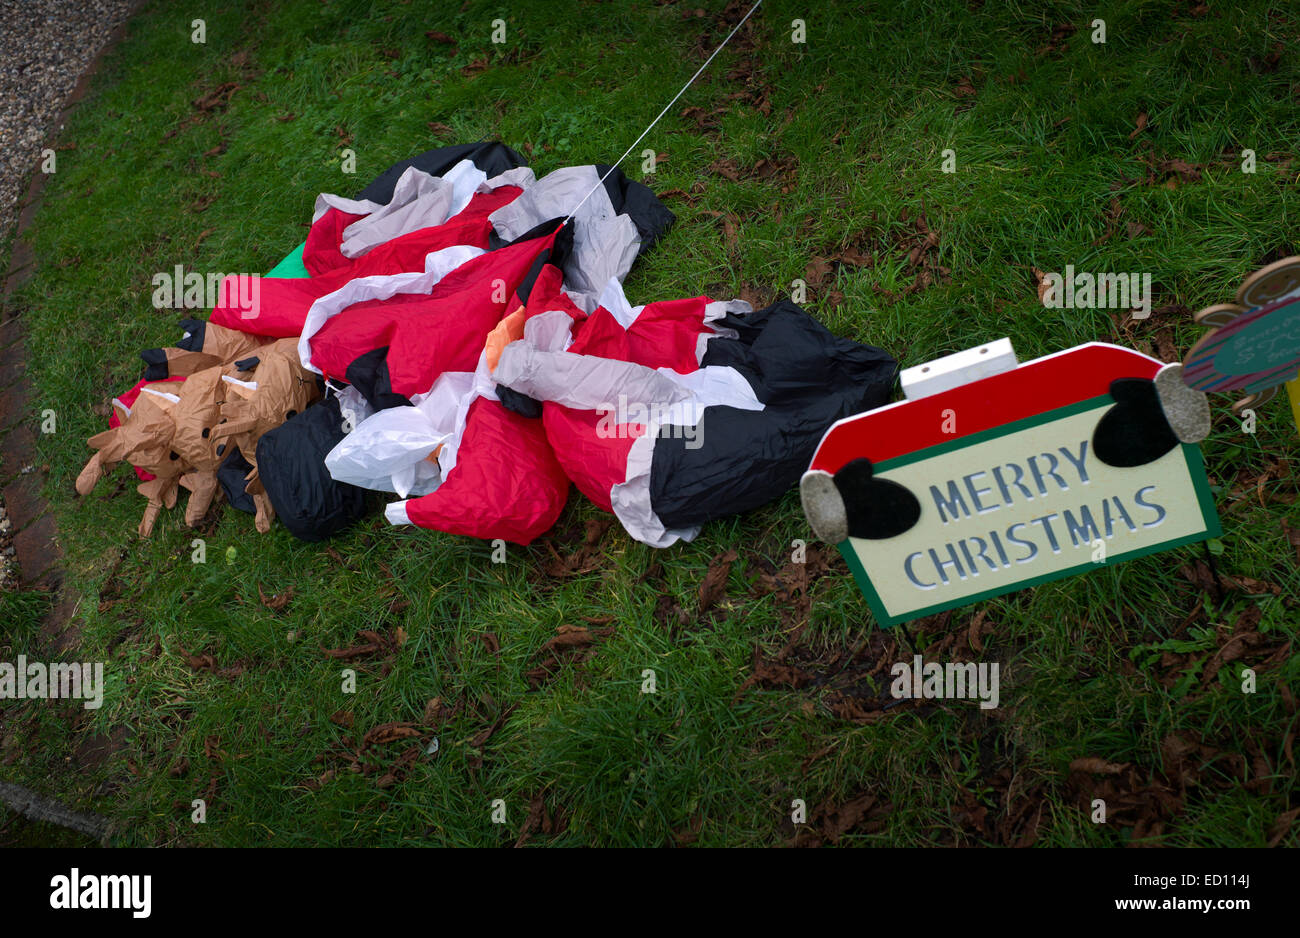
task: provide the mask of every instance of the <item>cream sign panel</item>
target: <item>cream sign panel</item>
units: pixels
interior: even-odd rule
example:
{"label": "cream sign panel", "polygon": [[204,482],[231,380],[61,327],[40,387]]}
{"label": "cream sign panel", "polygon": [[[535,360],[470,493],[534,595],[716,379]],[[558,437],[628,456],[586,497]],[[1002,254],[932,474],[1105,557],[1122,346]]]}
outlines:
{"label": "cream sign panel", "polygon": [[1101,397],[944,445],[939,445],[879,464],[875,477],[905,485],[921,503],[921,517],[909,531],[886,539],[849,538],[840,545],[882,625],[894,623],[1100,566],[1218,534],[1218,526],[1197,447],[1181,444],[1153,462],[1130,468],[1111,467],[1092,453],[1094,430],[1113,400]]}

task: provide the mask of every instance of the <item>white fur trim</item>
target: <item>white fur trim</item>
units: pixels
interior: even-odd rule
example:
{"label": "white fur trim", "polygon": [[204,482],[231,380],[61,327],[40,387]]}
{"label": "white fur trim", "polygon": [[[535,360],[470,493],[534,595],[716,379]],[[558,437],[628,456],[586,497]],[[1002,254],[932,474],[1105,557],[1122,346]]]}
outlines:
{"label": "white fur trim", "polygon": [[613,511],[625,530],[636,540],[658,548],[668,547],[680,540],[692,541],[701,530],[700,526],[682,529],[667,529],[651,507],[649,483],[653,451],[659,427],[653,423],[644,435],[633,441],[628,456],[626,481],[612,486],[610,493]]}

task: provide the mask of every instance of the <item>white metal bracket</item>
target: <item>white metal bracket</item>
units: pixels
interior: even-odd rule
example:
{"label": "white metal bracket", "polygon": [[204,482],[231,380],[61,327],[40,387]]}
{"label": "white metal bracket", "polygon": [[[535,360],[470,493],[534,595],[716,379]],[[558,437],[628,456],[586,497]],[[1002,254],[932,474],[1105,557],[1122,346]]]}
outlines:
{"label": "white metal bracket", "polygon": [[955,353],[924,364],[904,369],[900,375],[901,386],[906,400],[917,400],[1016,368],[1018,361],[1010,339],[1005,337],[993,342]]}

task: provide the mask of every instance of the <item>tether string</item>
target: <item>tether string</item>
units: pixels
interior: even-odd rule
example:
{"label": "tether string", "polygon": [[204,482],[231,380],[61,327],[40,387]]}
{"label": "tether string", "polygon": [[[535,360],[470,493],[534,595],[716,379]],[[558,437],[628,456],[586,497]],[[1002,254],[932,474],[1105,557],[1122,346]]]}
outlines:
{"label": "tether string", "polygon": [[703,72],[761,4],[762,0],[756,2],[691,78],[686,83],[625,152],[606,172],[564,220],[561,227],[569,222],[589,197],[602,186],[607,178],[636,147]]}

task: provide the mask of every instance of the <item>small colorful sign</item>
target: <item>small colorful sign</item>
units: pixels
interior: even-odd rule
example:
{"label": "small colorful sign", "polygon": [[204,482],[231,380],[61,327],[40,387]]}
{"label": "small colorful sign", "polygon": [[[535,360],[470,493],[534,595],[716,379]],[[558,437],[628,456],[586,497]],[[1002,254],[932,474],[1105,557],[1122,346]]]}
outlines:
{"label": "small colorful sign", "polygon": [[1300,257],[1291,257],[1266,266],[1246,279],[1237,293],[1237,303],[1212,306],[1196,314],[1197,324],[1213,327],[1190,351],[1184,361],[1184,379],[1189,387],[1205,392],[1245,391],[1251,396],[1233,406],[1236,411],[1261,404],[1275,396],[1283,384],[1296,379],[1300,369]]}
{"label": "small colorful sign", "polygon": [[[1092,343],[924,398],[899,403],[842,420],[828,430],[802,483],[805,510],[820,536],[834,537],[880,625],[887,626],[1220,534],[1220,528],[1198,446],[1186,439],[1209,428],[1205,398],[1182,387],[1178,368],[1118,346]],[[1172,381],[1175,400],[1165,394]]]}

